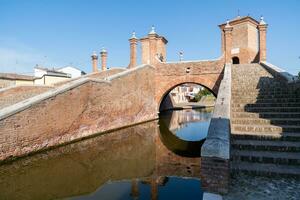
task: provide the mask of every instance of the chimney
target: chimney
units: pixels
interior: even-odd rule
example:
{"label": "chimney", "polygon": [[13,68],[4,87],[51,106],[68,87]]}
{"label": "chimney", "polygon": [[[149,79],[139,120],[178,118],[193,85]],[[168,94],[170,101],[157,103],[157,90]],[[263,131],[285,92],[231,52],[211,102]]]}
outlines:
{"label": "chimney", "polygon": [[98,65],[97,67],[98,63],[98,57],[95,51],[94,51],[91,57],[92,59],[92,72],[98,72]]}
{"label": "chimney", "polygon": [[101,57],[101,65],[102,71],[108,70],[107,69],[107,52],[105,48],[103,47],[100,53]]}
{"label": "chimney", "polygon": [[133,30],[132,36],[129,40],[130,44],[130,63],[128,67],[129,69],[135,67],[137,64],[137,48],[138,38],[137,38],[135,33]]}

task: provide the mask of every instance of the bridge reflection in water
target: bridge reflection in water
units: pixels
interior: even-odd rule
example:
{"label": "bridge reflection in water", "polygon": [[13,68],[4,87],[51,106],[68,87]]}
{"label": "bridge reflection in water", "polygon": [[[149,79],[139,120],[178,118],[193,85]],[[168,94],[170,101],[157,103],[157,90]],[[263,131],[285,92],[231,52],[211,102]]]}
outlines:
{"label": "bridge reflection in water", "polygon": [[[190,111],[181,110],[161,115],[160,121],[154,121],[123,129],[64,146],[18,160],[12,163],[0,166],[0,199],[20,199],[24,200],[45,199],[137,199],[174,199],[202,199],[202,194],[200,176],[200,148],[207,130],[212,110]],[[197,123],[205,129],[193,130],[193,137],[189,136],[186,139],[181,131]]]}

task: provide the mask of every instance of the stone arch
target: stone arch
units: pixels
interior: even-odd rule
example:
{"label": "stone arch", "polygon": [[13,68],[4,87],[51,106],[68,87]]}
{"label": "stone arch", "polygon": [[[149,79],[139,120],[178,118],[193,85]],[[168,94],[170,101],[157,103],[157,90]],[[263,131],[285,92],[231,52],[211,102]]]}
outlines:
{"label": "stone arch", "polygon": [[172,81],[163,88],[165,89],[160,88],[160,92],[157,97],[158,97],[157,100],[158,111],[162,103],[165,98],[171,91],[173,89],[180,85],[188,83],[195,84],[202,86],[206,88],[212,93],[213,93],[216,98],[217,96],[217,89],[213,86],[215,86],[215,83],[210,81],[209,79],[203,79],[205,80],[200,81],[202,80],[180,81],[176,82]]}

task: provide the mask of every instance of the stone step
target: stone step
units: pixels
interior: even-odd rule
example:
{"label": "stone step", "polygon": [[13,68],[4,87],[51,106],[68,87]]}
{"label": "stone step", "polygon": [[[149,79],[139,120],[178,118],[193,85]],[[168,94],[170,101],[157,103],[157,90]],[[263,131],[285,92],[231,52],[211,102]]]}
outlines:
{"label": "stone step", "polygon": [[244,172],[253,174],[258,175],[267,175],[272,176],[276,175],[285,176],[295,176],[300,177],[300,168],[299,166],[285,165],[271,164],[261,163],[241,162],[231,162],[230,168],[233,173],[240,172]]}
{"label": "stone step", "polygon": [[[247,91],[252,92],[286,92],[286,86],[282,86],[284,85],[280,86],[276,86],[265,88],[259,88],[257,87],[249,89],[250,88],[244,88],[247,89]],[[240,85],[233,86],[232,84],[231,91],[234,92],[241,92],[244,90],[240,89],[243,87]],[[290,91],[292,91],[291,89]]]}
{"label": "stone step", "polygon": [[247,98],[265,99],[282,98],[300,98],[300,95],[295,94],[285,95],[279,95],[281,94],[277,95],[278,94],[274,95],[263,95],[265,94],[259,95],[254,95],[248,94],[246,91],[245,93],[233,94],[231,95],[232,99]]}
{"label": "stone step", "polygon": [[252,125],[279,125],[277,126],[284,125],[296,125],[300,126],[300,118],[272,118],[268,119],[256,118],[232,118],[231,121],[232,124],[243,125],[247,124]]}
{"label": "stone step", "polygon": [[245,108],[232,108],[232,111],[235,112],[254,112],[258,113],[263,112],[261,113],[268,112],[300,112],[300,107],[247,107]]}
{"label": "stone step", "polygon": [[245,124],[247,125],[241,125],[231,124],[231,128],[233,132],[237,131],[242,132],[255,132],[259,133],[270,132],[276,133],[287,132],[300,132],[300,126],[290,125],[275,126],[273,125],[251,125]]}
{"label": "stone step", "polygon": [[300,152],[300,141],[288,141],[268,140],[258,140],[232,139],[231,144],[232,149],[243,150],[264,151],[270,151],[289,152]]}
{"label": "stone step", "polygon": [[231,159],[234,161],[242,161],[258,163],[268,163],[284,165],[299,165],[300,167],[300,152],[286,152],[266,151],[260,151],[242,150],[238,150],[235,149],[231,150]]}
{"label": "stone step", "polygon": [[242,80],[234,80],[233,78],[232,83],[232,89],[238,89],[242,88],[249,89],[271,89],[277,87],[284,87],[285,84],[280,83],[276,82],[269,82],[263,83],[258,79],[246,80],[240,79]]}
{"label": "stone step", "polygon": [[239,108],[250,107],[300,107],[300,102],[293,102],[291,103],[235,103],[231,105],[232,108],[239,107]]}
{"label": "stone step", "polygon": [[265,96],[270,95],[277,96],[275,95],[279,96],[284,95],[289,96],[298,95],[299,97],[298,93],[296,93],[293,91],[263,91],[250,91],[246,89],[247,90],[242,90],[242,89],[239,91],[231,91],[233,97],[234,95],[238,96],[242,95],[251,96]]}
{"label": "stone step", "polygon": [[266,119],[279,118],[300,118],[300,112],[262,112],[258,113],[242,112],[231,112],[231,117],[234,118],[262,118]]}
{"label": "stone step", "polygon": [[260,99],[249,97],[251,98],[238,98],[232,99],[231,103],[232,105],[237,104],[261,103],[296,103],[300,102],[300,98],[272,98],[268,99],[264,98],[265,99]]}
{"label": "stone step", "polygon": [[271,140],[276,141],[300,141],[300,131],[299,133],[295,132],[280,132],[276,133],[272,132],[265,132],[261,133],[253,132],[245,132],[233,131],[235,132],[231,132],[231,138],[241,140]]}

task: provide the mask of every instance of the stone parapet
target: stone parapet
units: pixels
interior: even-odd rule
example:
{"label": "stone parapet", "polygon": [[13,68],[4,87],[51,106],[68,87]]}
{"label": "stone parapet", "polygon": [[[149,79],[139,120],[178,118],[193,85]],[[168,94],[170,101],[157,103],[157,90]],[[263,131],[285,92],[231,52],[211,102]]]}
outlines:
{"label": "stone parapet", "polygon": [[229,170],[230,150],[230,113],[231,91],[231,64],[226,64],[224,70],[224,76],[219,88],[218,94],[213,114],[209,128],[207,137],[201,149],[201,173],[203,184],[203,188],[207,191],[211,192],[226,193],[228,192],[230,174]]}
{"label": "stone parapet", "polygon": [[201,157],[214,157],[224,159],[229,159],[230,157],[230,112],[231,90],[231,65],[226,63],[225,67],[223,80],[221,82],[212,118],[208,132],[207,138],[201,149]]}
{"label": "stone parapet", "polygon": [[277,77],[279,77],[288,83],[292,83],[297,81],[297,77],[280,68],[279,67],[267,62],[260,62],[261,65],[274,76]]}

